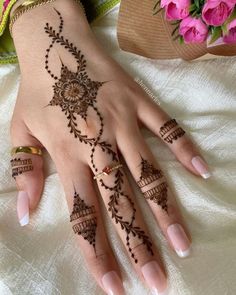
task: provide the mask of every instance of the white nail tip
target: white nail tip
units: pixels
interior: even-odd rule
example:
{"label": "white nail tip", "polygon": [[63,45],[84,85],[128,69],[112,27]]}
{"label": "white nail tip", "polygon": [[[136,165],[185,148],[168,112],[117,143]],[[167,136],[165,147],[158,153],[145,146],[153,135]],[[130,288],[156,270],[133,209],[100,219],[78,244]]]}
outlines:
{"label": "white nail tip", "polygon": [[188,257],[190,254],[190,249],[188,249],[184,251],[180,250],[175,250],[178,256],[182,258]]}
{"label": "white nail tip", "polygon": [[212,174],[210,173],[204,173],[206,174],[201,174],[201,176],[205,179],[206,179],[210,178]]}
{"label": "white nail tip", "polygon": [[24,226],[28,224],[29,222],[29,213],[26,213],[23,218],[19,221],[21,226]]}

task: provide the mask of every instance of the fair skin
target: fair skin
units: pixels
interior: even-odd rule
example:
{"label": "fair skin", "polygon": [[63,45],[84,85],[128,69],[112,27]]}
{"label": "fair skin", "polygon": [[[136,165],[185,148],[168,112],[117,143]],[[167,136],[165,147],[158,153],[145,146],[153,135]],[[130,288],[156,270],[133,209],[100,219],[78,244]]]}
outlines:
{"label": "fair skin", "polygon": [[[96,181],[92,177],[122,157],[135,181],[140,184],[142,158],[154,167],[154,181],[141,190],[145,192],[167,182],[159,171],[158,164],[141,134],[140,127],[145,126],[160,137],[160,128],[171,119],[160,107],[156,105],[142,89],[106,52],[99,44],[92,32],[80,6],[73,1],[58,0],[36,8],[22,15],[13,26],[13,36],[19,60],[21,75],[20,87],[12,120],[11,132],[12,146],[36,146],[47,150],[55,164],[67,198],[69,212],[72,213],[76,192],[88,207],[93,206],[93,212],[86,216],[81,216],[72,222],[72,226],[87,221],[89,217],[94,239],[89,245],[89,235],[86,240],[83,235],[77,232],[76,237],[79,247],[84,255],[89,270],[103,290],[108,294],[124,294],[120,271],[105,232],[96,189]],[[167,287],[167,279],[163,264],[154,243],[150,246],[151,238],[131,187],[125,175],[124,167],[100,178],[97,183],[102,198],[110,216],[114,213],[112,220],[117,231],[127,250],[127,259],[131,259],[132,264],[140,277],[153,292],[164,292]],[[147,201],[159,227],[172,249],[186,253],[190,246],[191,238],[173,194],[168,187],[167,202],[168,210],[147,197]],[[20,153],[21,159],[32,159],[33,169],[16,177],[17,188],[21,192],[27,192],[30,211],[35,210],[40,202],[44,184],[42,156]],[[164,140],[176,157],[190,173],[200,177],[201,172],[191,160],[201,155],[185,133],[170,142]],[[180,224],[184,231],[180,231],[178,244],[183,246],[178,250],[167,229],[172,225]],[[53,39],[45,30],[47,22],[57,33],[62,19],[61,33],[57,36],[60,40],[52,45],[47,57],[47,50]],[[62,36],[76,47],[77,58],[63,45]],[[75,73],[85,60],[86,66],[69,80],[70,73]],[[90,82],[79,75],[83,72],[87,74]],[[64,107],[71,107],[66,111],[58,100],[63,98]],[[66,72],[59,86],[63,67]],[[121,225],[123,221],[127,221],[126,231]],[[116,199],[117,203],[111,201],[111,195]],[[50,76],[49,69],[57,78]],[[120,186],[116,186],[116,181],[121,181]],[[139,228],[144,234],[137,234]],[[86,98],[84,104],[81,103],[82,98]],[[91,83],[91,80],[104,83]],[[89,105],[87,97],[92,98]],[[173,132],[179,127],[174,125]],[[117,176],[118,170],[122,173]],[[132,235],[132,229],[136,234]]]}

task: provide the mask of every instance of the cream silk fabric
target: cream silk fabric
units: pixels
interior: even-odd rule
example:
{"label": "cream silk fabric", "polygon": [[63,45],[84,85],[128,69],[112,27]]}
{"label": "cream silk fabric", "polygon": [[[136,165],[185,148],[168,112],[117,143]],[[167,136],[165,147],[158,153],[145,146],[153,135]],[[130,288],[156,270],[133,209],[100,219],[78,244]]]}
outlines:
{"label": "cream silk fabric", "polygon": [[[162,107],[180,122],[202,150],[213,171],[213,177],[207,181],[192,175],[186,171],[162,142],[147,131],[143,132],[147,141],[166,174],[177,197],[193,237],[193,253],[188,259],[180,259],[169,249],[165,240],[161,235],[149,210],[141,195],[137,193],[137,199],[145,216],[155,243],[159,248],[169,274],[170,288],[169,295],[236,295],[236,82],[236,58],[229,58],[189,63],[178,60],[168,61],[155,61],[120,51],[115,37],[118,7],[103,18],[93,24],[94,31],[110,53],[124,68],[134,76],[139,76],[158,97]],[[97,295],[104,294],[87,272],[85,264],[68,220],[68,211],[62,188],[52,162],[47,158],[47,175],[45,189],[39,207],[31,216],[29,225],[23,228],[19,226],[16,213],[16,197],[17,193],[14,182],[10,177],[9,153],[10,147],[9,128],[19,82],[19,69],[17,65],[0,66],[0,156],[1,160],[0,171],[0,295],[42,295]],[[123,273],[127,295],[145,295],[150,293],[140,281],[132,268],[124,247],[118,238],[103,206],[103,213],[111,243]]]}

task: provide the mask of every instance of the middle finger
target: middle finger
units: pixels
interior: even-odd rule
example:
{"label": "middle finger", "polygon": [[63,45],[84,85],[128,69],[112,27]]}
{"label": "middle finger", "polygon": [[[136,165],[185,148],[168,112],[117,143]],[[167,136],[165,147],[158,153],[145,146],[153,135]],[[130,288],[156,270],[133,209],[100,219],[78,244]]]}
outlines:
{"label": "middle finger", "polygon": [[125,245],[134,266],[139,275],[144,278],[148,286],[153,290],[154,294],[165,291],[167,286],[166,276],[159,256],[153,246],[139,208],[135,204],[133,192],[125,174],[124,170],[120,168],[110,172],[109,168],[119,163],[119,159],[114,142],[110,148],[110,152],[106,152],[102,151],[102,147],[96,146],[94,161],[92,161],[91,168],[96,175],[100,172],[105,170],[108,175],[103,175],[97,179],[99,188],[106,207],[109,212],[120,237]]}

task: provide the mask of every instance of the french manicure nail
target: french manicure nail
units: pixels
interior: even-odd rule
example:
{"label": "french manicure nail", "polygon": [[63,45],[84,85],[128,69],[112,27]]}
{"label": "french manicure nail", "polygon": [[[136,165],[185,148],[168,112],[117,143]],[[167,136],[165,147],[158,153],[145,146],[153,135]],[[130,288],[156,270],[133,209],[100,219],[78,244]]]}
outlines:
{"label": "french manicure nail", "polygon": [[167,232],[168,235],[176,252],[178,256],[183,258],[189,256],[190,254],[190,242],[183,228],[180,224],[173,224],[168,227]]}
{"label": "french manicure nail", "polygon": [[18,218],[21,226],[24,226],[28,224],[29,222],[29,198],[27,192],[23,191],[19,191],[17,201],[17,208]]}
{"label": "french manicure nail", "polygon": [[120,278],[119,278],[118,274],[114,271],[111,271],[107,273],[102,277],[102,283],[104,288],[108,295],[125,295],[123,285]]}
{"label": "french manicure nail", "polygon": [[205,179],[209,178],[211,175],[210,171],[209,170],[208,166],[204,160],[199,156],[197,156],[192,159],[192,164],[199,174]]}
{"label": "french manicure nail", "polygon": [[166,294],[167,284],[167,280],[161,268],[157,262],[156,261],[152,261],[147,263],[141,268],[142,273],[147,284],[151,290],[151,291],[153,295],[157,295]]}

